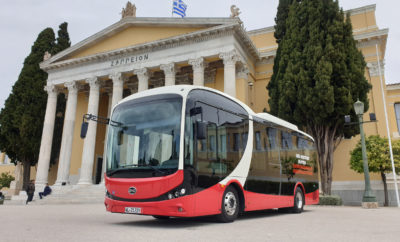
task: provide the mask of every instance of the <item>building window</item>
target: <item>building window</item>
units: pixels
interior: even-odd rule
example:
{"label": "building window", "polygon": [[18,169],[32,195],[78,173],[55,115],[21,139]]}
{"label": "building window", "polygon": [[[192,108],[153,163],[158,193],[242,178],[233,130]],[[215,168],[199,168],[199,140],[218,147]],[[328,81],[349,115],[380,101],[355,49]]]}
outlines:
{"label": "building window", "polygon": [[396,103],[394,104],[395,110],[396,119],[398,131],[400,134],[400,103]]}

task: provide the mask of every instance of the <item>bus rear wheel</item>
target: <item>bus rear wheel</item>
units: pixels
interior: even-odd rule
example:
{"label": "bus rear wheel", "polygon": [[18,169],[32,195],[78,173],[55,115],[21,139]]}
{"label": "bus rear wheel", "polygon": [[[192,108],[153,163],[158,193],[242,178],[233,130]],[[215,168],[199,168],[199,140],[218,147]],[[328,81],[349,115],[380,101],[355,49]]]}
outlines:
{"label": "bus rear wheel", "polygon": [[225,223],[232,222],[236,219],[239,213],[240,205],[238,194],[235,188],[231,186],[229,186],[225,191],[223,195],[221,206],[221,214],[218,215],[218,220]]}
{"label": "bus rear wheel", "polygon": [[294,199],[294,205],[292,209],[292,212],[297,213],[301,213],[303,210],[305,202],[304,195],[302,189],[299,187],[297,187],[295,192]]}

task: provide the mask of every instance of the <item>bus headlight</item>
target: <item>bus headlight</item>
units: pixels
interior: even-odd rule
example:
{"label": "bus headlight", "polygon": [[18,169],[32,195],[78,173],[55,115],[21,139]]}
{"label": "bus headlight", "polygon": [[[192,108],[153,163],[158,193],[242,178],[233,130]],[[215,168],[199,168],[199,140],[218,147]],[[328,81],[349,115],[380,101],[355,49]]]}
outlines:
{"label": "bus headlight", "polygon": [[170,192],[168,195],[168,199],[173,199],[174,197]]}
{"label": "bus headlight", "polygon": [[181,188],[180,193],[181,197],[182,196],[186,193],[186,189],[185,188]]}

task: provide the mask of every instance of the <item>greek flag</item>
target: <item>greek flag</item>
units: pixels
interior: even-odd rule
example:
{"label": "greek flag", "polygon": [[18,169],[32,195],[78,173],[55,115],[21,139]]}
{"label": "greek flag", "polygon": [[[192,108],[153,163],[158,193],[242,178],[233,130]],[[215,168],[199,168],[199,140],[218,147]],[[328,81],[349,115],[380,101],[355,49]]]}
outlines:
{"label": "greek flag", "polygon": [[173,9],[172,13],[174,14],[174,13],[182,17],[183,19],[186,15],[185,11],[186,13],[187,5],[181,0],[173,0]]}

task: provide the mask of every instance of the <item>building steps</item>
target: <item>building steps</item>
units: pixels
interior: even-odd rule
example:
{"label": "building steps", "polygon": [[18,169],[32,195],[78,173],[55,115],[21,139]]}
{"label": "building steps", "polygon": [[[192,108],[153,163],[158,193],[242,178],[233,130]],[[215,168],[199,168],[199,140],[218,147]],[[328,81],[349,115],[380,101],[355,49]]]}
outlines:
{"label": "building steps", "polygon": [[[52,186],[52,193],[41,200],[37,192],[35,195],[32,202],[28,203],[31,204],[43,205],[46,204],[81,204],[100,203],[104,203],[105,192],[105,188],[103,183],[98,185],[81,185],[65,186],[61,187],[57,186]],[[26,201],[27,197],[26,192],[21,192],[23,193],[17,196],[13,196],[10,200],[5,201],[5,204],[12,205],[24,205]]]}

